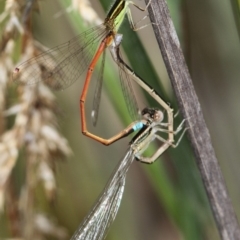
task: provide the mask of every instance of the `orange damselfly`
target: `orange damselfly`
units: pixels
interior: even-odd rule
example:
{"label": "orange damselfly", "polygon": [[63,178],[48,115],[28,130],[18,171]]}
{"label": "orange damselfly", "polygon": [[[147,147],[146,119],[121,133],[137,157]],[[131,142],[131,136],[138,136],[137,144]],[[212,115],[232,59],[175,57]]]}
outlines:
{"label": "orange damselfly", "polygon": [[[92,28],[75,37],[69,41],[40,54],[35,57],[28,60],[16,67],[13,73],[13,81],[21,84],[21,83],[29,85],[41,82],[45,82],[53,89],[63,89],[69,86],[78,79],[83,72],[88,68],[84,85],[80,99],[81,124],[83,134],[96,140],[106,145],[108,145],[125,136],[127,134],[123,131],[108,139],[104,139],[87,131],[87,124],[85,112],[85,102],[93,71],[101,55],[103,55],[103,62],[101,66],[98,88],[96,88],[92,113],[93,124],[95,125],[97,121],[99,105],[101,93],[102,72],[104,67],[105,51],[108,47],[113,45],[115,37],[126,15],[127,15],[132,28],[135,29],[133,22],[129,5],[132,4],[140,10],[145,11],[150,4],[151,0],[149,2],[145,8],[141,8],[133,2],[128,0],[116,0],[106,17],[104,22],[100,25]],[[121,84],[128,110],[132,118],[136,119],[138,115],[138,111],[137,102],[132,90],[131,82],[125,78],[126,81],[122,81]]]}

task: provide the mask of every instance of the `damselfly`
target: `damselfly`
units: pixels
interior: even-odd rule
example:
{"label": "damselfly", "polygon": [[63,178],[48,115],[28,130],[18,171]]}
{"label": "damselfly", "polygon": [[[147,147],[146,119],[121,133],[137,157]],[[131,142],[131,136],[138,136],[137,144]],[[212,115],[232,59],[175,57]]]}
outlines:
{"label": "damselfly", "polygon": [[[163,153],[169,146],[172,146],[172,142],[168,139],[163,139],[158,133],[166,132],[170,135],[174,135],[182,129],[182,124],[179,125],[177,131],[173,132],[174,131],[169,132],[166,128],[166,124],[162,122],[163,118],[163,112],[157,109],[145,108],[142,112],[143,119],[140,121],[132,124],[132,132],[139,128],[140,130],[137,135],[132,140],[126,154],[115,169],[107,184],[95,205],[74,234],[71,240],[99,240],[104,239],[111,224],[115,218],[120,205],[123,194],[125,184],[126,174],[135,157],[138,160],[146,162],[153,162],[159,157],[159,153]],[[151,142],[155,140],[156,138],[162,142],[155,154],[148,158],[143,156],[143,154],[146,150]],[[184,132],[179,139],[183,136]]]}
{"label": "damselfly", "polygon": [[[107,145],[122,137],[122,136],[118,134],[113,138],[106,140],[92,134],[87,131],[87,127],[85,115],[85,102],[93,70],[101,55],[103,55],[103,59],[99,75],[99,82],[97,86],[94,101],[92,115],[93,124],[95,125],[97,121],[100,98],[106,48],[112,45],[115,37],[124,19],[125,15],[127,15],[132,29],[136,30],[135,26],[133,22],[129,5],[131,4],[144,12],[150,4],[151,0],[149,2],[145,8],[140,7],[130,0],[116,0],[109,12],[103,24],[92,28],[86,31],[67,42],[38,55],[35,57],[24,62],[15,68],[13,75],[13,81],[18,83],[29,84],[34,84],[40,82],[44,82],[54,89],[63,89],[69,86],[78,79],[83,72],[88,68],[85,82],[80,99],[80,104],[82,124],[82,133]],[[121,84],[129,112],[133,119],[137,119],[138,109],[135,96],[130,82],[123,81]]]}
{"label": "damselfly", "polygon": [[[174,141],[174,136],[183,129],[184,119],[175,132],[174,129],[173,122],[174,118],[173,113],[173,109],[166,103],[161,98],[154,89],[153,89],[137,75],[131,69],[122,59],[119,52],[119,47],[122,40],[122,35],[116,33],[114,42],[111,46],[110,50],[114,59],[120,67],[121,74],[127,74],[127,78],[130,77],[135,81],[154,98],[167,114],[167,122],[163,122],[164,118],[164,114],[161,110],[150,108],[145,108],[142,112],[143,119],[141,121],[132,123],[128,128],[122,131],[127,135],[137,130],[140,130],[130,143],[129,148],[123,158],[115,169],[107,184],[95,205],[79,227],[71,239],[72,240],[99,240],[104,239],[111,224],[115,218],[120,205],[123,194],[125,184],[126,174],[130,166],[134,159],[147,163],[152,163],[170,147],[177,147],[181,140],[186,130],[186,127],[175,144]],[[142,154],[147,150],[150,143],[156,139],[162,143],[151,157],[147,157]],[[167,133],[167,139],[163,138],[160,134],[163,133]]]}

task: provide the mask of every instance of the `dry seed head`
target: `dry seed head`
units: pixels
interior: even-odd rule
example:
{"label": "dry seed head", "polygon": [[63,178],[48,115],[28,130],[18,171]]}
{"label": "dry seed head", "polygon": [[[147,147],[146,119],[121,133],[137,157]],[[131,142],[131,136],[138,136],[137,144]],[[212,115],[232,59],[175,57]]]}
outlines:
{"label": "dry seed head", "polygon": [[[55,173],[53,168],[57,159],[67,157],[71,152],[66,139],[59,133],[56,127],[56,108],[55,97],[46,86],[42,85],[28,86],[22,85],[17,87],[18,95],[18,99],[14,106],[5,106],[9,101],[5,101],[7,85],[7,78],[12,86],[12,72],[14,68],[12,57],[17,57],[17,52],[22,53],[19,60],[25,61],[46,50],[40,44],[36,44],[32,37],[30,29],[26,29],[22,22],[24,12],[26,4],[26,0],[6,0],[4,12],[0,16],[0,22],[3,37],[1,40],[2,51],[0,55],[0,114],[0,123],[3,127],[0,137],[0,210],[2,210],[7,195],[9,200],[5,202],[6,209],[15,207],[15,216],[14,223],[10,221],[12,225],[22,226],[20,232],[30,232],[30,236],[34,236],[34,239],[46,239],[45,233],[55,236],[59,239],[67,238],[66,231],[46,218],[42,221],[41,214],[36,214],[38,208],[34,190],[41,182],[45,190],[45,194],[48,199],[52,200],[55,195],[56,187]],[[16,164],[20,149],[23,148],[21,161],[25,162],[26,179],[21,188],[21,194],[19,198],[13,195],[9,199],[9,185],[7,183],[11,181],[11,174],[12,170]],[[2,124],[8,121],[10,116],[15,115],[15,122],[8,124]],[[36,64],[40,76],[45,63],[41,63],[41,66]],[[26,79],[24,73],[20,77],[23,82],[28,82],[32,79]],[[16,34],[20,33],[19,37],[20,43],[15,46]],[[12,125],[11,129],[4,129],[4,125],[8,126]],[[11,90],[11,99],[16,99]],[[30,18],[32,15],[24,16]],[[28,27],[32,24],[25,24]],[[55,63],[53,58],[53,67]],[[17,47],[21,49],[15,49]],[[16,50],[16,53],[12,52]]]}
{"label": "dry seed head", "polygon": [[68,235],[65,229],[61,227],[56,226],[56,222],[55,224],[54,222],[49,220],[45,215],[41,214],[36,214],[34,218],[34,222],[35,226],[39,231],[57,238],[58,239],[66,239]]}
{"label": "dry seed head", "polygon": [[16,160],[18,156],[18,152],[16,135],[16,131],[14,129],[6,132],[2,135],[0,143],[0,213],[3,209],[3,207],[5,196],[5,187],[8,179],[14,166],[15,166]]}

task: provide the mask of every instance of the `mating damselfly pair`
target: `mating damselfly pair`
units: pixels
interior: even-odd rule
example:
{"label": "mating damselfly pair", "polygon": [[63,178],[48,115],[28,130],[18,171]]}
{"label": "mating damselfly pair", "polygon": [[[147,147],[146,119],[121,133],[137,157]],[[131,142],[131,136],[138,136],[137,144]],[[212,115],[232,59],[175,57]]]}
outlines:
{"label": "mating damselfly pair", "polygon": [[[132,161],[136,158],[143,162],[152,163],[170,146],[175,147],[181,139],[181,135],[178,142],[174,146],[174,135],[182,129],[182,123],[174,132],[173,115],[173,111],[151,87],[132,71],[130,67],[123,61],[119,52],[119,47],[122,40],[122,35],[118,34],[118,30],[126,14],[129,18],[132,28],[135,29],[132,19],[130,10],[128,6],[132,4],[139,9],[145,11],[145,8],[141,8],[131,1],[117,0],[113,5],[102,25],[92,28],[69,41],[37,56],[23,63],[16,68],[13,75],[13,81],[26,84],[34,84],[38,82],[46,82],[54,89],[64,89],[70,85],[79,78],[83,71],[88,68],[84,85],[80,100],[81,125],[83,134],[96,140],[106,145],[108,145],[124,137],[139,129],[139,133],[133,139],[125,156],[120,162],[99,200],[93,209],[75,234],[72,239],[103,239],[110,225],[114,219],[120,204],[124,187],[126,173]],[[105,139],[88,132],[85,110],[85,102],[89,86],[93,71],[101,55],[103,56],[100,72],[93,102],[92,116],[93,124],[97,122],[104,68],[105,48],[109,48],[113,58],[119,67],[121,83],[122,88],[129,112],[132,117],[135,121],[122,131],[109,139]],[[157,109],[147,108],[142,111],[142,119],[138,120],[138,108],[131,84],[132,79],[154,98],[165,111],[163,112]],[[144,157],[143,154],[151,142],[156,139],[160,140],[161,144],[154,154],[150,157]],[[163,132],[167,134],[167,140],[158,134]],[[163,122],[165,112],[167,116],[167,121]]]}
{"label": "mating damselfly pair", "polygon": [[[174,145],[174,136],[182,130],[184,121],[179,125],[175,131],[173,129],[173,119],[174,121],[173,111],[160,97],[160,96],[143,81],[135,75],[129,67],[123,62],[121,66],[125,71],[131,73],[142,88],[151,94],[151,95],[167,113],[167,122],[163,122],[164,118],[164,112],[155,108],[146,108],[142,110],[142,119],[138,121],[133,122],[129,127],[124,130],[127,135],[138,130],[140,131],[134,136],[124,157],[120,161],[113,173],[99,198],[92,209],[78,228],[78,229],[70,240],[83,240],[89,239],[93,240],[98,239],[104,239],[111,224],[115,218],[121,202],[125,184],[126,174],[130,166],[135,159],[142,162],[148,163],[152,163],[159,158],[160,155],[170,147],[177,147],[183,136],[186,130],[185,128],[177,141]],[[143,155],[149,146],[156,138],[160,143],[158,148],[152,156],[146,157]],[[119,55],[119,46],[110,49],[117,58],[117,61],[121,62],[122,60]],[[160,133],[167,133],[167,139],[162,137]],[[121,39],[121,35],[118,35],[119,39]]]}

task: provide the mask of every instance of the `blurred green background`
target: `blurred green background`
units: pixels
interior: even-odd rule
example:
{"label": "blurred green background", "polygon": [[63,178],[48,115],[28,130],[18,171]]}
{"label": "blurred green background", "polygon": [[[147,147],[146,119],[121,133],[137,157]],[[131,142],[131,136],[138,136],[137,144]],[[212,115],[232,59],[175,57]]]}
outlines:
{"label": "blurred green background", "polygon": [[[240,55],[238,28],[239,24],[239,9],[237,1],[211,0],[177,0],[173,1],[167,0],[176,27],[197,94],[201,103],[205,118],[210,131],[214,147],[237,215],[240,216],[240,189],[238,183],[240,179],[240,162],[239,158],[240,130],[238,126],[240,121],[240,112],[238,108],[240,97],[239,91]],[[120,209],[115,221],[108,234],[106,240],[129,239],[136,239],[140,240],[153,239],[175,240],[182,239],[194,240],[219,239],[193,155],[186,137],[185,137],[178,148],[169,150],[158,161],[151,165],[147,165],[136,162],[132,165],[128,173],[125,191]],[[74,155],[66,161],[57,163],[57,179],[58,187],[57,200],[53,207],[44,206],[43,210],[54,216],[62,226],[67,227],[70,237],[91,207],[104,187],[116,164],[124,156],[130,138],[122,140],[108,147],[103,146],[81,135],[79,112],[79,100],[84,78],[84,73],[81,80],[62,92],[56,93],[61,113],[59,117],[59,124],[63,134],[68,139]],[[126,20],[119,32],[124,34],[123,46],[126,58],[137,73],[151,85],[177,110],[177,106],[165,68],[151,26],[145,28],[136,33],[132,32]],[[91,24],[85,22],[76,11],[65,13],[56,19],[52,16],[70,5],[70,1],[61,0],[57,1],[45,0],[40,2],[40,13],[33,13],[33,33],[37,40],[49,47],[62,43],[91,27]],[[116,81],[111,81],[119,76],[113,62],[109,57],[106,67],[106,73],[104,89],[100,109],[100,118],[96,128],[91,127],[90,120],[88,125],[91,130],[105,137],[110,137],[131,122],[122,97],[119,97],[120,87]],[[92,6],[99,16],[104,20],[105,13],[110,7],[112,1],[104,0],[100,1],[92,1]],[[147,95],[137,90],[142,106],[156,106]],[[88,98],[87,109],[92,107],[93,86]],[[135,22],[142,18],[138,11],[132,7]],[[0,231],[0,238],[10,237],[7,228]],[[1,215],[0,225],[6,226],[7,219]],[[144,5],[144,1],[135,1],[139,5]],[[180,118],[175,121],[180,122]]]}

